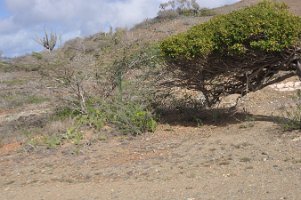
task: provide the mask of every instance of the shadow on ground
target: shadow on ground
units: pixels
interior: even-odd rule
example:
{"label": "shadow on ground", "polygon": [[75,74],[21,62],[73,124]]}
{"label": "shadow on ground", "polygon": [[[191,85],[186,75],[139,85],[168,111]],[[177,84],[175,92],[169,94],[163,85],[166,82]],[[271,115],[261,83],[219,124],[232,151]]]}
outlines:
{"label": "shadow on ground", "polygon": [[190,127],[198,126],[203,125],[226,126],[232,124],[237,124],[245,122],[253,122],[258,121],[271,122],[280,125],[287,123],[294,124],[301,124],[299,121],[292,120],[286,117],[276,116],[256,115],[248,112],[242,111],[238,111],[235,107],[224,109],[225,108],[203,109],[188,108],[180,107],[182,108],[170,109],[162,109],[157,111],[161,123],[164,123],[174,125],[178,125]]}

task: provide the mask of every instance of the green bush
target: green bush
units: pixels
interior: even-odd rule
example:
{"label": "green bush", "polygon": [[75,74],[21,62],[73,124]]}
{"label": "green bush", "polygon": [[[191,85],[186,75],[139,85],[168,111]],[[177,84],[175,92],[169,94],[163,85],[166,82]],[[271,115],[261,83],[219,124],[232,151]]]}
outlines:
{"label": "green bush", "polygon": [[112,124],[119,130],[124,134],[127,134],[138,135],[145,132],[149,131],[150,132],[154,132],[156,128],[156,122],[151,112],[150,112],[142,105],[137,104],[132,102],[127,102],[117,101],[110,104],[109,109],[106,110],[107,118],[108,122]]}
{"label": "green bush", "polygon": [[284,3],[278,3],[271,1],[263,1],[256,5],[236,11],[226,15],[216,16],[208,22],[195,26],[186,32],[168,38],[162,42],[160,47],[162,56],[165,60],[168,71],[173,71],[179,80],[176,84],[201,91],[205,96],[207,105],[210,107],[219,101],[221,96],[232,94],[239,94],[244,95],[251,91],[255,91],[275,82],[283,80],[285,75],[276,76],[279,71],[288,71],[299,70],[294,63],[296,58],[301,58],[300,46],[301,32],[301,18],[290,13]]}
{"label": "green bush", "polygon": [[205,8],[203,8],[199,10],[197,15],[200,16],[212,16],[216,15],[216,12],[211,9]]}
{"label": "green bush", "polygon": [[123,101],[118,97],[114,97],[110,100],[108,99],[104,100],[90,99],[87,103],[87,113],[84,114],[79,112],[72,112],[68,109],[60,114],[59,116],[63,117],[68,116],[72,116],[77,122],[75,126],[70,128],[71,132],[76,131],[82,126],[88,126],[97,130],[101,130],[105,125],[113,126],[118,131],[123,134],[139,135],[145,132],[154,132],[156,128],[157,124],[152,113],[148,111],[146,107],[139,103],[134,101]]}
{"label": "green bush", "polygon": [[68,118],[73,118],[81,114],[78,110],[75,110],[69,107],[65,106],[66,107],[61,107],[57,108],[55,113],[53,117],[54,120],[64,120]]}
{"label": "green bush", "polygon": [[212,53],[216,52],[225,55],[231,55],[244,54],[250,51],[256,50],[267,52],[278,52],[295,44],[300,39],[301,31],[301,19],[298,17],[291,14],[284,3],[278,3],[270,1],[264,1],[256,5],[224,15],[215,17],[208,22],[195,26],[185,33],[173,36],[163,41],[161,45],[161,50],[165,58],[179,60],[183,59],[188,60],[205,57]]}

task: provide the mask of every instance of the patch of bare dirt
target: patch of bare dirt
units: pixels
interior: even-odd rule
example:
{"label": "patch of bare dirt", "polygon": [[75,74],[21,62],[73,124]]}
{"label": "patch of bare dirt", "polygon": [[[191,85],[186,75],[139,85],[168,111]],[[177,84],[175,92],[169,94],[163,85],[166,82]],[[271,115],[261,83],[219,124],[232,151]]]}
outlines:
{"label": "patch of bare dirt", "polygon": [[239,115],[217,116],[218,124],[204,118],[204,125],[199,125],[182,121],[176,121],[172,124],[162,124],[155,133],[133,138],[119,137],[109,139],[103,142],[93,142],[83,146],[65,146],[55,150],[38,150],[33,153],[27,153],[21,149],[16,152],[6,152],[0,156],[0,192],[2,199],[165,199],[297,199],[300,195],[301,173],[301,135],[298,131],[284,133],[277,124],[276,115],[283,103],[287,103],[293,93],[276,91],[271,88],[266,88],[261,91],[250,94],[240,102],[239,109],[248,109],[251,119],[242,119]]}

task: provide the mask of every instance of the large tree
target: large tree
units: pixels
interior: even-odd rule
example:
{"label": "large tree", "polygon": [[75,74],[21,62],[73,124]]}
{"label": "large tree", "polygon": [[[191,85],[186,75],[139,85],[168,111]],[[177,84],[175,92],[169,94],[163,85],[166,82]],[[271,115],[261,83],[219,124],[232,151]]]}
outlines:
{"label": "large tree", "polygon": [[297,71],[301,76],[300,63],[301,50],[300,46],[301,36],[301,18],[291,14],[285,4],[271,1],[264,1],[256,5],[224,15],[215,17],[208,22],[195,26],[186,32],[171,37],[165,40],[161,44],[161,50],[167,66],[169,70],[173,71],[180,79],[176,83],[183,86],[199,90],[205,95],[208,105],[210,106],[219,101],[221,96],[237,93],[244,95],[251,91],[254,91],[293,75]]}

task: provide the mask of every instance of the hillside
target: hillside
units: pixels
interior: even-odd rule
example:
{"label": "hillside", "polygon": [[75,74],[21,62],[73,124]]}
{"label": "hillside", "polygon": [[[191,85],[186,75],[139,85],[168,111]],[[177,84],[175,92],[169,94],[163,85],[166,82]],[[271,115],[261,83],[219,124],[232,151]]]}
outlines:
{"label": "hillside", "polygon": [[[225,14],[235,10],[240,9],[247,6],[253,5],[261,1],[259,0],[243,0],[231,5],[226,5],[226,6],[214,9],[217,12],[221,14]],[[297,0],[278,0],[278,2],[283,2],[287,4],[289,6],[291,11],[293,12],[297,15],[301,15],[301,9],[299,5],[300,5],[300,2]]]}
{"label": "hillside", "polygon": [[[256,199],[299,199],[301,180],[301,134],[297,127],[300,114],[300,96],[297,91],[301,89],[301,83],[297,77],[293,77],[240,98],[236,95],[225,96],[218,105],[211,109],[204,109],[202,100],[203,96],[197,91],[176,87],[157,87],[163,82],[167,84],[173,82],[171,73],[163,71],[163,66],[151,62],[158,52],[153,52],[158,42],[171,35],[183,32],[195,25],[209,20],[212,16],[178,16],[149,19],[128,30],[119,28],[115,33],[100,33],[84,38],[75,38],[53,52],[37,52],[0,63],[0,199],[30,200],[35,199],[118,199],[161,200],[182,199],[186,200],[211,199],[225,200]],[[256,3],[260,0],[244,0],[235,4],[213,9],[214,14],[224,14]],[[295,14],[301,16],[301,2],[297,0],[283,0]],[[136,125],[147,121],[146,133],[141,133],[136,127],[126,126],[131,119]],[[78,108],[92,114],[79,117]],[[157,121],[157,129],[152,133],[153,121],[151,117]],[[150,105],[156,105],[155,115],[152,116]],[[95,106],[100,110],[91,109],[89,102]],[[83,107],[83,96],[88,97]],[[142,107],[130,103],[140,102]]]}

